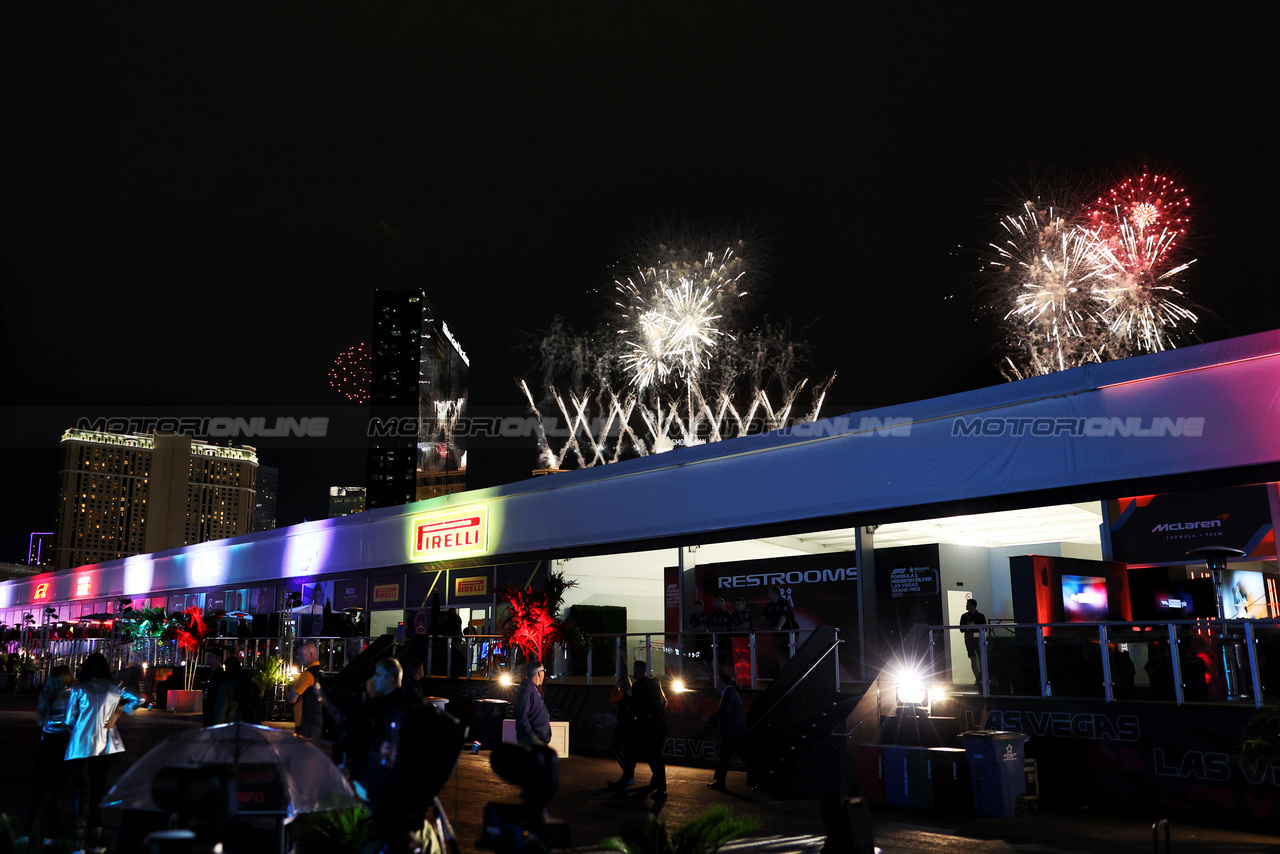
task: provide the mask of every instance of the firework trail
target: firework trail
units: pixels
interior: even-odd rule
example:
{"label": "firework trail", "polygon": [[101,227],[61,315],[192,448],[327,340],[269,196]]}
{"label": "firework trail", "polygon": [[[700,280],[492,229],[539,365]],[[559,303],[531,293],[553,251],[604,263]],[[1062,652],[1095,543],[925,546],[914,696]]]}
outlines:
{"label": "firework trail", "polygon": [[[594,465],[785,427],[807,382],[794,376],[808,347],[790,339],[790,328],[763,323],[749,329],[741,323],[748,266],[733,246],[694,241],[698,249],[674,248],[662,242],[637,252],[637,265],[614,277],[615,305],[598,335],[576,336],[558,319],[543,333],[539,346],[546,395],[539,402],[522,381],[521,388],[537,418],[540,465],[547,469]],[[815,387],[814,402],[805,420],[816,420],[834,375]],[[782,395],[775,410],[770,395]]]}

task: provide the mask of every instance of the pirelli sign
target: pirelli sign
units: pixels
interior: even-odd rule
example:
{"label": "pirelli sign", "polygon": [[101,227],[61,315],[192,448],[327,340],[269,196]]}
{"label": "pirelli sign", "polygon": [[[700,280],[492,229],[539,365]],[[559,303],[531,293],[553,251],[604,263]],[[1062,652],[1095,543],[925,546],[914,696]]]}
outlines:
{"label": "pirelli sign", "polygon": [[489,589],[487,576],[459,578],[455,579],[455,595],[459,597],[488,595]]}
{"label": "pirelli sign", "polygon": [[410,559],[416,562],[430,562],[448,558],[485,553],[488,548],[488,508],[482,506],[416,516],[412,520],[410,534]]}

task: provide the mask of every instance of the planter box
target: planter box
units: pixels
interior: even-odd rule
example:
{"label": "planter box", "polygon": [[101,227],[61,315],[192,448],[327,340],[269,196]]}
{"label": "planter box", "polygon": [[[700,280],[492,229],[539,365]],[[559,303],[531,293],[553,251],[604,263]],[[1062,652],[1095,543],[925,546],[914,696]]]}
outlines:
{"label": "planter box", "polygon": [[203,691],[168,690],[166,697],[166,711],[178,713],[200,713],[203,709]]}
{"label": "planter box", "polygon": [[[550,721],[551,739],[549,745],[561,756],[569,756],[569,721]],[[504,719],[503,724],[503,741],[510,742],[516,742],[515,719]]]}

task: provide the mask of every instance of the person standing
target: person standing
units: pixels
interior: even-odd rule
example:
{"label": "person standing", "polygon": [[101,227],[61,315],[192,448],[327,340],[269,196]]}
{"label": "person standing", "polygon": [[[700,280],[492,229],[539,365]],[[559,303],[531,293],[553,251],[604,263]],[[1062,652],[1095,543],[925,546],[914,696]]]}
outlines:
{"label": "person standing", "polygon": [[[979,638],[980,630],[972,629],[964,631],[966,651],[975,677],[975,684],[980,684],[982,676],[979,646]],[[959,626],[987,625],[987,619],[978,609],[976,600],[971,598],[966,601],[966,612],[960,617]]]}
{"label": "person standing", "polygon": [[691,612],[688,618],[688,630],[693,635],[692,643],[687,646],[689,658],[693,659],[698,670],[710,678],[711,638],[707,633],[711,630],[709,614],[705,612],[703,604],[700,600],[694,600],[691,605]]}
{"label": "person standing", "polygon": [[401,663],[402,675],[400,690],[420,702],[425,698],[422,683],[425,673],[421,660],[414,658],[407,658]]}
{"label": "person standing", "polygon": [[37,704],[37,720],[42,730],[38,759],[30,785],[27,804],[22,823],[23,829],[30,835],[36,823],[41,817],[46,793],[48,797],[42,837],[56,837],[60,835],[58,824],[62,817],[59,802],[67,768],[65,757],[70,737],[66,717],[69,695],[73,680],[70,668],[64,664],[53,668],[41,691]]}
{"label": "person standing", "polygon": [[[750,633],[753,628],[753,616],[747,608],[745,598],[737,597],[733,604],[733,609],[730,613],[731,647],[734,651],[734,675],[740,674],[742,670],[739,661],[746,665],[749,674],[750,650]],[[750,675],[743,678],[750,679]]]}
{"label": "person standing", "polygon": [[65,759],[72,763],[69,769],[73,780],[78,834],[83,840],[85,828],[93,828],[95,836],[100,830],[102,823],[99,805],[105,792],[106,777],[113,755],[124,751],[124,745],[115,724],[123,714],[132,714],[141,703],[141,698],[119,687],[113,680],[108,662],[101,653],[91,653],[82,664],[81,682],[70,690],[67,703],[66,722],[70,734]]}
{"label": "person standing", "polygon": [[[647,789],[652,791],[655,802],[661,803],[667,799],[665,765],[662,753],[666,730],[665,719],[666,697],[659,681],[647,673],[647,667],[644,661],[638,661],[633,664],[632,704],[635,717],[635,727],[632,743],[632,763],[642,754],[650,767],[651,776]],[[624,769],[624,779],[631,778]],[[620,793],[625,792],[625,787],[621,787]]]}
{"label": "person standing", "polygon": [[[206,665],[209,669],[209,674],[205,683],[201,709],[202,715],[202,724],[205,728],[221,723],[217,718],[215,713],[221,688],[226,677],[226,673],[224,669],[224,651],[220,649],[211,649],[206,654]],[[190,667],[195,665],[189,662]]]}
{"label": "person standing", "polygon": [[607,784],[610,789],[624,790],[634,782],[634,774],[635,758],[630,749],[632,732],[635,726],[632,698],[632,682],[630,677],[624,674],[619,678],[609,699],[610,703],[617,706],[617,720],[613,735],[611,748],[623,774],[618,782]]}
{"label": "person standing", "polygon": [[261,693],[251,676],[243,669],[238,653],[232,651],[226,657],[224,666],[226,673],[218,689],[214,711],[214,724],[239,723],[260,724],[262,719]]}
{"label": "person standing", "polygon": [[717,711],[710,715],[704,716],[704,720],[718,722],[720,730],[717,761],[712,781],[707,784],[708,788],[725,790],[728,770],[732,757],[735,753],[747,762],[748,730],[742,700],[731,673],[722,671],[718,676],[717,684],[721,692]]}
{"label": "person standing", "polygon": [[540,689],[545,677],[545,670],[540,661],[531,661],[526,667],[526,676],[520,684],[516,693],[514,715],[516,726],[517,743],[525,745],[548,745],[551,739],[550,718],[541,694]]}
{"label": "person standing", "polygon": [[300,647],[300,656],[302,671],[290,686],[288,700],[293,708],[296,734],[313,742],[320,740],[323,730],[323,696],[319,682],[321,671],[318,661],[318,646],[313,642],[307,642]]}
{"label": "person standing", "polygon": [[[721,597],[716,597],[713,601],[713,607],[709,620],[714,639],[716,655],[714,661],[710,663],[714,673],[732,663],[731,640],[729,634],[731,623],[731,618],[726,606],[726,600]],[[711,684],[715,685],[715,680],[711,679]]]}
{"label": "person standing", "polygon": [[790,659],[791,632],[798,628],[794,618],[791,605],[785,597],[780,586],[772,585],[768,589],[769,603],[762,610],[761,620],[763,627],[776,633],[773,635],[777,649],[778,675]]}

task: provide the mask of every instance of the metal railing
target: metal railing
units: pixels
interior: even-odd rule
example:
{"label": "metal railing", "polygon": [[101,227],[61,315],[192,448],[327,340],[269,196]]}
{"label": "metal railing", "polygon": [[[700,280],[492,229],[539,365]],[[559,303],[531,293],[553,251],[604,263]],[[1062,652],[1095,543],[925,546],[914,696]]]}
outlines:
{"label": "metal railing", "polygon": [[[1280,619],[1262,620],[1205,620],[945,626],[929,627],[929,643],[923,662],[932,677],[957,686],[968,683],[957,676],[973,666],[975,687],[983,697],[1003,696],[1093,698],[1106,702],[1135,699],[1187,702],[1225,702],[1261,706],[1266,699],[1280,695],[1280,673],[1274,672],[1280,656]],[[951,660],[948,667],[948,639],[957,637],[954,633],[966,634],[977,642],[975,653],[966,651],[969,662]]]}
{"label": "metal railing", "polygon": [[[590,635],[584,648],[575,648],[560,642],[543,653],[550,678],[561,683],[594,684],[599,681],[611,683],[632,672],[632,662],[643,660],[649,672],[667,672],[691,684],[703,681],[713,685],[715,672],[730,668],[753,687],[772,677],[813,630],[799,630],[791,632],[657,632]],[[171,640],[148,638],[126,641],[118,637],[59,639],[32,637],[21,645],[42,675],[60,663],[76,668],[91,652],[102,652],[117,672],[139,664],[152,671],[187,666],[189,657]],[[424,672],[428,677],[489,680],[515,670],[528,659],[518,650],[509,649],[501,635],[465,635],[460,637],[434,636],[423,638]],[[298,651],[304,643],[316,643],[322,669],[330,674],[341,670],[372,643],[369,637],[289,636],[272,638],[215,636],[205,640],[204,651],[216,648],[237,652],[245,669],[262,669],[273,655],[283,660],[287,669],[296,670],[299,663]],[[838,660],[834,664],[838,685],[841,674]],[[758,643],[760,637],[768,635],[768,643]],[[779,648],[778,639],[785,638],[785,644]],[[414,641],[413,635],[401,643]]]}

